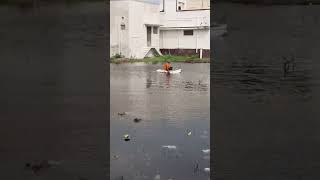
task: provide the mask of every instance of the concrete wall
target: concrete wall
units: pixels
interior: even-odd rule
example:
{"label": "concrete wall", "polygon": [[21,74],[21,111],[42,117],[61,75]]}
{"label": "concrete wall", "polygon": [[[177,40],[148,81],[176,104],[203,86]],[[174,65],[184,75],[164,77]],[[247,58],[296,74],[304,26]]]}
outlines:
{"label": "concrete wall", "polygon": [[[130,30],[129,23],[129,1],[110,1],[110,52],[110,56],[114,56],[116,54],[120,54],[120,53],[125,56],[128,56],[130,53],[130,47],[129,49],[130,44],[128,40],[129,36],[129,28]],[[125,30],[121,30],[121,26],[122,22],[125,26]]]}
{"label": "concrete wall", "polygon": [[210,26],[210,10],[203,10],[183,11],[177,11],[176,8],[176,0],[165,0],[164,3],[164,12],[160,12],[160,21],[164,28],[165,27],[185,27],[204,26]]}
{"label": "concrete wall", "polygon": [[169,27],[189,27],[210,26],[210,10],[181,11],[176,11],[176,0],[164,0],[165,7],[164,12],[160,12],[160,21],[163,25],[160,35],[160,49],[201,49],[199,48],[206,49],[210,49],[210,32],[209,28],[200,30],[194,29],[193,36],[185,36],[183,32],[185,30],[168,30]]}
{"label": "concrete wall", "polygon": [[185,36],[183,30],[167,30],[163,31],[163,29],[160,34],[160,49],[201,49],[199,48],[206,49],[210,49],[210,31],[208,30],[194,30],[193,32],[193,36]]}
{"label": "concrete wall", "polygon": [[[121,54],[128,58],[143,58],[151,47],[147,47],[147,29],[145,24],[160,24],[159,4],[154,4],[142,1],[136,0],[111,0],[110,3],[110,57],[121,51]],[[159,34],[161,33],[154,34],[152,28],[152,35],[151,40],[153,48],[159,49]],[[120,30],[121,24],[123,22],[126,26],[125,30]],[[124,17],[124,19],[121,18]]]}
{"label": "concrete wall", "polygon": [[204,9],[209,9],[210,7],[210,0],[177,0],[179,6],[179,2],[183,2],[184,6],[182,8],[181,6],[182,10],[187,10]]}
{"label": "concrete wall", "polygon": [[[129,37],[129,41],[131,45],[130,57],[131,56],[137,58],[143,58],[146,54],[150,48],[148,47],[147,46],[147,29],[145,24],[159,24],[160,22],[159,5],[155,4],[139,2],[135,1],[130,1],[129,6],[129,13],[130,19],[129,26],[131,27]],[[153,34],[153,28],[152,31],[151,36],[152,47],[159,49],[159,31],[158,34]]]}

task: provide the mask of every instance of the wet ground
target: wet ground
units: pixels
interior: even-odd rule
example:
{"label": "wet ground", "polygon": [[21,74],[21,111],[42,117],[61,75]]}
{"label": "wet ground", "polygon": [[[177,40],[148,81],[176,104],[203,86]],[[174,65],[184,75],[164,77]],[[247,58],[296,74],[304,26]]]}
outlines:
{"label": "wet ground", "polygon": [[[0,118],[1,122],[0,129],[0,179],[57,179],[62,180],[97,179],[105,179],[107,175],[108,154],[107,150],[108,138],[108,119],[106,115],[106,93],[105,88],[106,82],[105,70],[103,61],[106,56],[106,12],[105,3],[78,4],[67,6],[59,4],[43,5],[37,10],[26,8],[0,6],[0,80],[1,84],[0,93]],[[32,169],[37,170],[37,175],[33,173]]]}
{"label": "wet ground", "polygon": [[234,180],[243,179],[252,180],[256,179],[267,180],[301,179],[305,180],[318,179],[320,170],[320,143],[319,139],[320,135],[320,113],[319,109],[320,103],[319,95],[320,85],[320,16],[319,12],[320,6],[263,6],[231,4],[215,4],[215,14],[214,19],[224,21],[228,26],[228,34],[223,37],[214,37],[213,43],[212,83],[211,87],[212,103],[213,143],[215,147],[214,155],[215,161],[213,169],[216,173],[216,179]]}
{"label": "wet ground", "polygon": [[[110,70],[111,133],[110,138],[111,180],[124,178],[132,180],[153,179],[162,178],[160,179],[207,180],[209,177],[209,173],[205,172],[204,168],[208,168],[210,163],[210,153],[201,151],[210,148],[210,105],[209,92],[210,86],[209,79],[210,65],[206,63],[204,64],[173,64],[173,67],[182,69],[182,74],[173,74],[169,76],[155,71],[162,65],[132,64],[111,65]],[[130,136],[130,141],[125,141],[123,136],[127,134]],[[135,121],[134,118],[141,118],[141,121]]]}

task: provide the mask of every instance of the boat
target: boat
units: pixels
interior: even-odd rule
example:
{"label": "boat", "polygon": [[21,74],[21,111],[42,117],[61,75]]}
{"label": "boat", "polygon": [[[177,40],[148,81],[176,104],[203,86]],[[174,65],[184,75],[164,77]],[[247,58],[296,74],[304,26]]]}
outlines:
{"label": "boat", "polygon": [[[169,73],[172,74],[176,74],[181,73],[182,70],[180,69],[176,69],[174,70],[170,70]],[[162,69],[158,69],[157,72],[162,73],[168,73],[168,71]]]}

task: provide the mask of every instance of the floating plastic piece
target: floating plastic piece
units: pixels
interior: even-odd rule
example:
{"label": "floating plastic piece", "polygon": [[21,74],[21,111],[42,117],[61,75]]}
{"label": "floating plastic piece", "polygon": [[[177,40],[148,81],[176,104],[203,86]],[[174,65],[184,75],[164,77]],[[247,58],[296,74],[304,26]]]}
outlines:
{"label": "floating plastic piece", "polygon": [[206,149],[204,150],[201,151],[206,154],[210,153],[210,149]]}
{"label": "floating plastic piece", "polygon": [[178,148],[174,145],[164,145],[161,147],[171,149],[175,149]]}
{"label": "floating plastic piece", "polygon": [[130,136],[127,134],[124,135],[124,140],[126,141],[130,141]]}
{"label": "floating plastic piece", "polygon": [[192,132],[190,130],[187,135],[190,136],[191,136]]}
{"label": "floating plastic piece", "polygon": [[205,173],[206,172],[210,172],[210,168],[204,168]]}

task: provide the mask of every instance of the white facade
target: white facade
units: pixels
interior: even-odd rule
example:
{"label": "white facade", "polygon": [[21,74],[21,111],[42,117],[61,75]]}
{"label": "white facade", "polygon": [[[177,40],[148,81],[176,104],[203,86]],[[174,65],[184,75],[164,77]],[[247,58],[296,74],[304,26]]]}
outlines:
{"label": "white facade", "polygon": [[210,0],[157,0],[161,2],[159,4],[154,0],[110,0],[110,57],[119,54],[127,58],[143,58],[149,55],[151,50],[155,50],[160,54],[160,49],[193,49],[196,53],[200,49],[210,50]]}
{"label": "white facade", "polygon": [[142,0],[111,0],[110,3],[110,56],[113,56],[117,54],[120,54],[128,58],[144,58],[150,50],[153,48],[159,51],[159,25],[160,21],[159,4],[157,4]]}
{"label": "white facade", "polygon": [[[196,49],[196,51],[199,49],[210,49],[210,4],[209,0],[163,0],[163,12],[160,12],[160,22],[163,26],[160,27],[160,49]],[[185,30],[189,30],[189,33],[193,32],[192,35],[185,34]]]}

